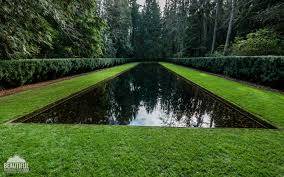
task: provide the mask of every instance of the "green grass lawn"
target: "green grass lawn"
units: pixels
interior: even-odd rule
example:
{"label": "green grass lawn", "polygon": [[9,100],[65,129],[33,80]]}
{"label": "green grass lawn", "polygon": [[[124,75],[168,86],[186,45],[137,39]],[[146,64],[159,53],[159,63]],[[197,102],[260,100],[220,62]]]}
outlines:
{"label": "green grass lawn", "polygon": [[43,87],[35,89],[22,92],[9,96],[4,97],[0,97],[0,123],[30,113],[47,105],[77,92],[81,90],[89,87],[99,82],[112,77],[116,75],[137,65],[137,63],[131,63],[106,69],[81,76],[53,84]]}
{"label": "green grass lawn", "polygon": [[[284,153],[283,149],[284,143],[284,135],[282,131],[274,130],[230,129],[188,129],[166,128],[157,128],[117,126],[69,125],[0,125],[0,163],[4,163],[11,156],[15,154],[21,155],[29,164],[30,172],[26,176],[124,176],[207,176],[228,176],[232,177],[242,176],[246,177],[251,176],[259,177],[284,176]],[[0,175],[3,175],[2,168],[0,168]]]}
{"label": "green grass lawn", "polygon": [[284,95],[279,93],[256,88],[248,85],[229,80],[216,76],[197,71],[186,67],[168,63],[160,63],[165,67],[180,75],[189,80],[197,84],[219,96],[225,99],[247,111],[252,113],[257,116],[267,121],[280,128],[284,128]]}
{"label": "green grass lawn", "polygon": [[[115,176],[200,176],[228,176],[233,177],[242,176],[246,177],[251,176],[259,177],[284,176],[284,130],[250,129],[198,129],[176,128],[161,128],[118,126],[80,125],[9,124],[0,124],[0,164],[4,163],[12,156],[16,154],[24,158],[29,164],[30,172],[24,175],[20,174],[15,176]],[[5,97],[0,98],[0,121],[3,122],[28,113],[94,84],[111,77],[135,66],[135,63],[111,68],[78,77],[40,88]],[[264,93],[269,99],[261,98],[261,100],[268,101],[282,96],[277,94],[273,98],[269,97],[272,92],[266,92],[233,82],[235,86],[228,87],[232,82],[217,77],[191,70],[187,68],[164,63],[162,64],[177,72],[179,71],[190,79],[195,78],[200,84],[215,85],[211,89],[215,88],[218,92],[222,92],[220,82],[227,88],[234,88],[238,90],[250,91],[253,96],[255,91],[260,96]],[[267,116],[278,125],[284,126],[277,118],[277,113],[273,112]],[[247,103],[254,103],[257,97],[248,97],[254,101],[243,100]],[[0,176],[5,176],[2,165],[0,169]],[[278,110],[278,114],[282,114],[284,110]],[[277,108],[282,107],[277,101]],[[222,91],[227,95],[229,91]],[[218,82],[219,78],[223,81]]]}

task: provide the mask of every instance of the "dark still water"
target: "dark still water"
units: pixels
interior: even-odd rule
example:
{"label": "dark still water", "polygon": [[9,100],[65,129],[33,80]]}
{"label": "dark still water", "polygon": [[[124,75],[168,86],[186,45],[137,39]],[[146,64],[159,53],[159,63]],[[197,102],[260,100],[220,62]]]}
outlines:
{"label": "dark still water", "polygon": [[182,79],[171,73],[158,64],[149,63],[151,64],[142,64],[112,80],[100,85],[91,91],[80,96],[75,97],[23,122],[44,123],[83,124],[129,125],[138,126],[157,126],[180,127],[200,127],[204,128],[227,127],[243,127],[258,128],[263,127],[255,121],[228,107],[210,96],[198,88],[189,84]]}

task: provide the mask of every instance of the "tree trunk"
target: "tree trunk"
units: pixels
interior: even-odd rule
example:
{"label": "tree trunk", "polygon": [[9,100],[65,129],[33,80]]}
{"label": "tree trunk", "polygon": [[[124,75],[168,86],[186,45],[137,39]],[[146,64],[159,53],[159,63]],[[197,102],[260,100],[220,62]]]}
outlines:
{"label": "tree trunk", "polygon": [[211,53],[212,55],[215,49],[216,39],[218,25],[219,17],[221,3],[223,3],[223,1],[221,0],[216,0],[216,8],[215,21],[214,28],[213,37],[211,49]]}
{"label": "tree trunk", "polygon": [[209,0],[204,0],[203,5],[203,11],[202,15],[203,19],[202,18],[203,24],[202,23],[203,29],[202,47],[202,54],[204,55],[207,51],[207,43],[208,27],[208,20],[207,18],[208,14],[208,10]]}
{"label": "tree trunk", "polygon": [[227,55],[228,52],[229,42],[232,30],[233,22],[234,18],[235,4],[235,0],[231,0],[231,8],[230,17],[228,29],[227,34],[226,41],[224,49],[224,55]]}
{"label": "tree trunk", "polygon": [[202,46],[205,53],[207,46],[206,48],[207,40],[207,19],[205,11],[203,14],[203,40],[202,45],[204,46]]}

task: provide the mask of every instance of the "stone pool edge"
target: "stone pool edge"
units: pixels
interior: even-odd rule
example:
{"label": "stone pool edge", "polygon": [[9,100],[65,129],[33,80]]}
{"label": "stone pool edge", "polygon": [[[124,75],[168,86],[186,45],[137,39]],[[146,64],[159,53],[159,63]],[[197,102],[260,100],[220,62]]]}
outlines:
{"label": "stone pool edge", "polygon": [[218,101],[219,101],[232,108],[242,114],[256,121],[260,124],[269,129],[279,129],[278,126],[274,125],[274,124],[258,115],[251,112],[241,107],[233,102],[222,97],[216,94],[200,85],[194,82],[180,74],[163,65],[162,62],[158,62],[160,65],[173,74],[177,75],[179,77],[185,81],[199,88],[203,91],[210,95],[212,97],[218,99]]}

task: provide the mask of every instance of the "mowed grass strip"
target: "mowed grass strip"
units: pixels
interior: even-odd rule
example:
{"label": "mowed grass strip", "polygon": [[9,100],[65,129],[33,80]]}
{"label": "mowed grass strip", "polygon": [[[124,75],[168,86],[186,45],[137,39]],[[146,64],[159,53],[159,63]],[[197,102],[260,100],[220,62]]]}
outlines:
{"label": "mowed grass strip", "polygon": [[137,63],[131,63],[123,65],[105,69],[104,70],[96,71],[92,73],[67,80],[66,80],[53,84],[39,88],[26,91],[22,92],[12,95],[0,98],[0,123],[25,115],[34,111],[50,104],[61,99],[69,96],[73,94],[91,86],[106,79],[110,78],[116,75],[137,65]]}
{"label": "mowed grass strip", "polygon": [[[240,129],[190,129],[168,128],[158,128],[115,126],[71,125],[32,125],[10,124],[8,125],[0,125],[0,164],[6,162],[8,158],[17,154],[24,158],[29,164],[30,172],[26,176],[134,176],[204,176],[208,177],[212,176],[253,176],[257,177],[276,176],[284,176],[283,161],[284,153],[283,149],[284,143],[284,136],[283,131],[272,130]],[[0,176],[4,175],[3,168],[0,168]]]}
{"label": "mowed grass strip", "polygon": [[280,93],[275,92],[257,88],[241,83],[229,80],[202,72],[185,67],[169,63],[164,63],[160,63],[160,64],[179,75],[195,83],[219,96],[234,104],[251,113],[267,121],[280,128],[284,128],[284,95]]}

